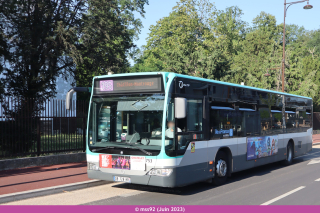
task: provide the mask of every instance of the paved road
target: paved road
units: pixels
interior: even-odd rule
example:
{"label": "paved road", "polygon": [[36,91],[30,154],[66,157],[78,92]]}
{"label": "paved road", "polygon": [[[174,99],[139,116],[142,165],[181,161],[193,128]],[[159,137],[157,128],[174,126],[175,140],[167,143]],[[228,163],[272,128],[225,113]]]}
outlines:
{"label": "paved road", "polygon": [[45,205],[60,204],[77,205],[81,204],[92,205],[191,205],[285,205],[320,205],[320,145],[316,145],[308,155],[295,159],[293,165],[285,167],[278,163],[268,165],[233,174],[229,180],[225,185],[217,187],[210,186],[206,183],[199,183],[181,188],[172,189],[126,184],[119,184],[115,183],[76,191],[25,200],[9,203],[11,205],[16,205],[41,204]]}

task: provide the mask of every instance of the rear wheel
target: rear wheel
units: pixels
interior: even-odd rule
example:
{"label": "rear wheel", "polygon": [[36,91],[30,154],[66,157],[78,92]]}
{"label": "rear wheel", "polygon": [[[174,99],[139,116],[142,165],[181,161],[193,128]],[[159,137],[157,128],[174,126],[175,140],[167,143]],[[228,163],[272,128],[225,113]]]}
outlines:
{"label": "rear wheel", "polygon": [[227,179],[228,171],[228,163],[227,154],[223,151],[219,151],[217,154],[215,161],[215,175],[212,182],[213,182],[214,185],[221,185],[225,183]]}
{"label": "rear wheel", "polygon": [[293,151],[293,147],[292,143],[288,143],[287,147],[287,151],[286,160],[284,160],[284,164],[287,165],[288,165],[292,164],[294,152]]}

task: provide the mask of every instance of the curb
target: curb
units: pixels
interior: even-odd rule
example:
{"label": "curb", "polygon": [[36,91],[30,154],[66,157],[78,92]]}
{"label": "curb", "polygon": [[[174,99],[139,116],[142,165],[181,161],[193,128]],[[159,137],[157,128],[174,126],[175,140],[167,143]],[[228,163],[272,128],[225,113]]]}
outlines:
{"label": "curb", "polygon": [[60,186],[48,187],[40,189],[31,190],[27,191],[8,194],[2,195],[0,195],[0,204],[5,203],[36,197],[49,195],[54,194],[61,193],[64,191],[71,191],[101,185],[112,183],[112,182],[100,180],[89,180],[91,181],[87,181],[69,184],[61,185]]}
{"label": "curb", "polygon": [[311,144],[313,145],[319,145],[320,143],[320,142],[316,142],[316,143]]}

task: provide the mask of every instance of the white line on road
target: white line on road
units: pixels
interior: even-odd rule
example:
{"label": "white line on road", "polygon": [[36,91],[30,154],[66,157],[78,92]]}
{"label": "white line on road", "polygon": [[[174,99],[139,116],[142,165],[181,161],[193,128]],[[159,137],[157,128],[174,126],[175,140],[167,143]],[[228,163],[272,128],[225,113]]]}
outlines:
{"label": "white line on road", "polygon": [[320,153],[320,150],[319,152],[315,152],[313,153],[307,154],[297,157],[293,158],[295,159],[308,156],[313,155],[319,153]]}
{"label": "white line on road", "polygon": [[284,194],[273,199],[262,204],[260,205],[268,205],[281,199],[300,190],[306,187],[304,186],[300,186],[302,187],[299,187],[291,191]]}
{"label": "white line on road", "polygon": [[312,159],[307,165],[315,164],[320,163],[320,158],[314,158],[316,159]]}
{"label": "white line on road", "polygon": [[320,178],[314,181],[319,181],[320,183]]}

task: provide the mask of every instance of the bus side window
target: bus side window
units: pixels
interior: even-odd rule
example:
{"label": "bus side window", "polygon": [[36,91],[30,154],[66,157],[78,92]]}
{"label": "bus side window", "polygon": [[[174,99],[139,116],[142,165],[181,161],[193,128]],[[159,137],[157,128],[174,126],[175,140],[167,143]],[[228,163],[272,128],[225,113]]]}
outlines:
{"label": "bus side window", "polygon": [[243,111],[243,119],[244,133],[246,133],[241,136],[253,136],[260,135],[261,130],[260,129],[260,115],[259,111]]}
{"label": "bus side window", "polygon": [[242,121],[242,112],[231,107],[231,106],[226,105],[224,106],[211,106],[210,113],[210,139],[219,139],[237,137],[242,136],[243,125],[241,121]]}
{"label": "bus side window", "polygon": [[301,128],[305,131],[308,131],[306,130],[312,127],[311,113],[308,109],[307,111],[300,111],[299,114],[299,128]]}
{"label": "bus side window", "polygon": [[298,126],[298,119],[299,119],[295,108],[294,107],[290,108],[287,108],[287,106],[285,111],[286,127],[286,131],[289,132],[295,132],[298,130],[296,129]]}
{"label": "bus side window", "polygon": [[188,99],[187,102],[187,131],[202,131],[202,115],[203,117],[202,108],[203,110],[202,104],[202,100]]}
{"label": "bus side window", "polygon": [[[203,135],[202,131],[203,131],[202,125],[203,115],[203,111],[202,113],[203,107],[202,100],[200,99],[187,99],[187,114],[186,118],[182,119],[176,119],[177,128],[179,128],[177,132],[178,137],[178,142],[180,145],[180,149],[185,149],[191,141],[199,140],[203,139]],[[180,133],[179,135],[179,129],[181,130],[182,134]]]}
{"label": "bus side window", "polygon": [[203,110],[202,104],[202,100],[190,99],[188,99],[187,102],[187,117],[182,119],[177,119],[177,127],[183,132],[198,131],[202,131],[202,115],[203,117],[202,108]]}

